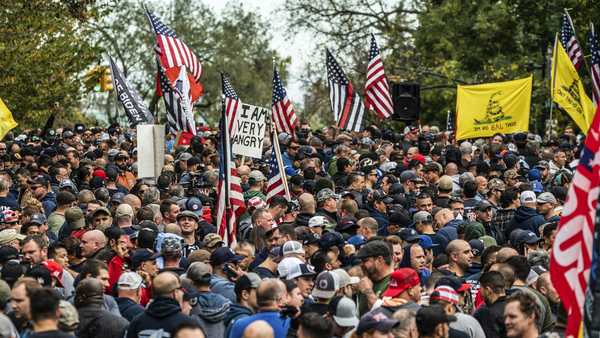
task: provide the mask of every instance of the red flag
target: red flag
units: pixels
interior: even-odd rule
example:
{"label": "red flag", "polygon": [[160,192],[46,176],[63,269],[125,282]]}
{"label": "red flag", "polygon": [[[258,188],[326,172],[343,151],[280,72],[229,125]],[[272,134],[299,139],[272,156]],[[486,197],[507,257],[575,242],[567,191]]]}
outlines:
{"label": "red flag", "polygon": [[568,313],[568,320],[565,337],[577,337],[582,319],[583,307],[590,274],[592,256],[595,215],[600,186],[600,133],[600,115],[597,110],[587,136],[573,180],[569,190],[551,253],[550,267],[551,279]]}

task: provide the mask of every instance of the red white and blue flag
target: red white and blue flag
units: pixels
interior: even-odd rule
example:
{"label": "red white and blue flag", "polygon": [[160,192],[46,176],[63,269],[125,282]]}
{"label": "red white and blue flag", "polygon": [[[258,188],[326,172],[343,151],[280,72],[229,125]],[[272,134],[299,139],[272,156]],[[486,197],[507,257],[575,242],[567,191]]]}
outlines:
{"label": "red white and blue flag", "polygon": [[282,169],[282,165],[281,154],[278,146],[277,133],[271,133],[272,137],[272,151],[271,158],[269,162],[269,173],[267,185],[267,192],[266,196],[267,202],[269,204],[274,196],[286,196],[286,189],[285,174]]}
{"label": "red white and blue flag", "polygon": [[583,307],[585,301],[593,255],[593,243],[596,211],[600,187],[600,115],[597,110],[587,136],[566,200],[551,253],[550,266],[551,279],[568,314],[568,319],[565,337],[577,337],[582,320]]}
{"label": "red white and blue flag", "polygon": [[373,34],[372,33],[369,55],[369,59],[367,73],[367,81],[365,87],[365,105],[368,110],[371,106],[382,120],[389,117],[393,114],[393,104],[388,83],[386,79],[380,51]]}
{"label": "red white and blue flag", "polygon": [[294,135],[294,131],[297,119],[293,106],[288,97],[279,74],[274,68],[273,83],[272,113],[277,132],[284,132],[290,135]]}
{"label": "red white and blue flag", "polygon": [[560,40],[564,48],[576,69],[579,70],[584,62],[583,52],[581,46],[577,40],[571,18],[565,9],[562,20],[560,32]]}
{"label": "red white and blue flag", "polygon": [[229,126],[228,131],[231,135],[229,136],[233,137],[234,132],[233,127],[237,117],[237,112],[238,106],[242,103],[230,82],[228,74],[222,74],[222,89],[224,97],[223,106],[224,104],[225,114],[227,115],[228,125]]}
{"label": "red white and blue flag", "polygon": [[[235,162],[233,160],[231,150],[229,129],[227,127],[229,119],[226,107],[224,104],[222,111],[220,126],[219,154],[220,158],[219,165],[219,180],[217,190],[218,195],[216,220],[218,232],[223,239],[226,246],[233,247],[236,242],[237,219],[242,215],[246,208],[241,187],[241,181],[237,173]],[[223,88],[223,94],[227,97],[225,86],[226,76],[222,74]]]}
{"label": "red white and blue flag", "polygon": [[595,29],[592,23],[591,27],[588,44],[589,43],[591,55],[591,74],[593,86],[592,87],[593,100],[596,107],[600,101],[600,47],[597,35],[595,33]]}
{"label": "red white and blue flag", "polygon": [[336,121],[339,128],[349,131],[360,131],[365,109],[365,107],[359,95],[354,90],[352,85],[343,71],[328,49],[326,52],[326,60],[328,81],[331,107]]}

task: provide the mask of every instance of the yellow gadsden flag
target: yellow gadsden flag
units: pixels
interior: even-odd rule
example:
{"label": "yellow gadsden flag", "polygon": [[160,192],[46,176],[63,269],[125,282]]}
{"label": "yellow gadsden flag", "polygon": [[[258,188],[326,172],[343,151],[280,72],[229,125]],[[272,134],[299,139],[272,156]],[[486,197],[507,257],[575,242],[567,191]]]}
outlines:
{"label": "yellow gadsden flag", "polygon": [[16,127],[18,124],[14,119],[10,111],[0,97],[0,140],[4,138],[7,133],[12,129]]}
{"label": "yellow gadsden flag", "polygon": [[561,108],[565,110],[583,132],[586,133],[593,120],[594,114],[594,106],[592,102],[585,92],[584,86],[575,67],[560,42],[555,42],[552,64],[552,98]]}
{"label": "yellow gadsden flag", "polygon": [[457,88],[457,105],[456,109],[457,115],[456,140],[481,137],[490,137],[497,133],[512,133],[524,131],[528,131],[532,86],[532,75],[524,79],[503,82],[464,86],[460,85]]}

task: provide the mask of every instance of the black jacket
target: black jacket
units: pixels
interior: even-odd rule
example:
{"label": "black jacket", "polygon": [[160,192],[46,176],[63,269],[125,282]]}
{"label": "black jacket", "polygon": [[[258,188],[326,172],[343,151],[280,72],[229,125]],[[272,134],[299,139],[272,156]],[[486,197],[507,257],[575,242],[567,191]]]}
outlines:
{"label": "black jacket", "polygon": [[481,307],[473,314],[474,318],[478,320],[487,338],[497,338],[506,337],[506,329],[504,323],[504,310],[506,303],[506,297],[504,296],[499,298],[496,302],[491,305],[485,305]]}
{"label": "black jacket", "polygon": [[[126,337],[129,338],[138,338],[138,336],[151,336],[161,330],[167,332],[172,336],[175,329],[184,322],[196,322],[193,318],[182,313],[180,306],[176,300],[169,298],[160,297],[152,301],[144,313],[138,316],[131,321]],[[161,335],[156,336],[161,337]]]}
{"label": "black jacket", "polygon": [[122,338],[127,327],[128,321],[122,317],[116,315],[104,309],[102,301],[88,305],[82,306],[78,308],[79,321],[79,325],[75,333],[77,337],[82,338],[90,337],[91,338],[97,337],[108,338]]}
{"label": "black jacket", "polygon": [[122,316],[129,321],[133,320],[136,316],[144,312],[144,308],[139,304],[133,301],[132,299],[124,297],[115,298],[119,308],[119,310]]}

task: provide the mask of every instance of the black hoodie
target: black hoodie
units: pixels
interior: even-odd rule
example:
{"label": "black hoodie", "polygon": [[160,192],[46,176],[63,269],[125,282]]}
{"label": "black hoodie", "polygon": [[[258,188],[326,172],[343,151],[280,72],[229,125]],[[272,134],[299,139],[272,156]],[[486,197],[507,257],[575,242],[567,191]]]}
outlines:
{"label": "black hoodie", "polygon": [[[175,329],[184,322],[194,322],[199,323],[191,317],[182,313],[180,306],[176,300],[169,298],[159,297],[151,303],[143,314],[139,315],[131,321],[127,333],[127,338],[136,338],[142,334],[141,336],[151,336],[161,330],[167,332],[172,336]],[[159,333],[157,337],[164,336]]]}

